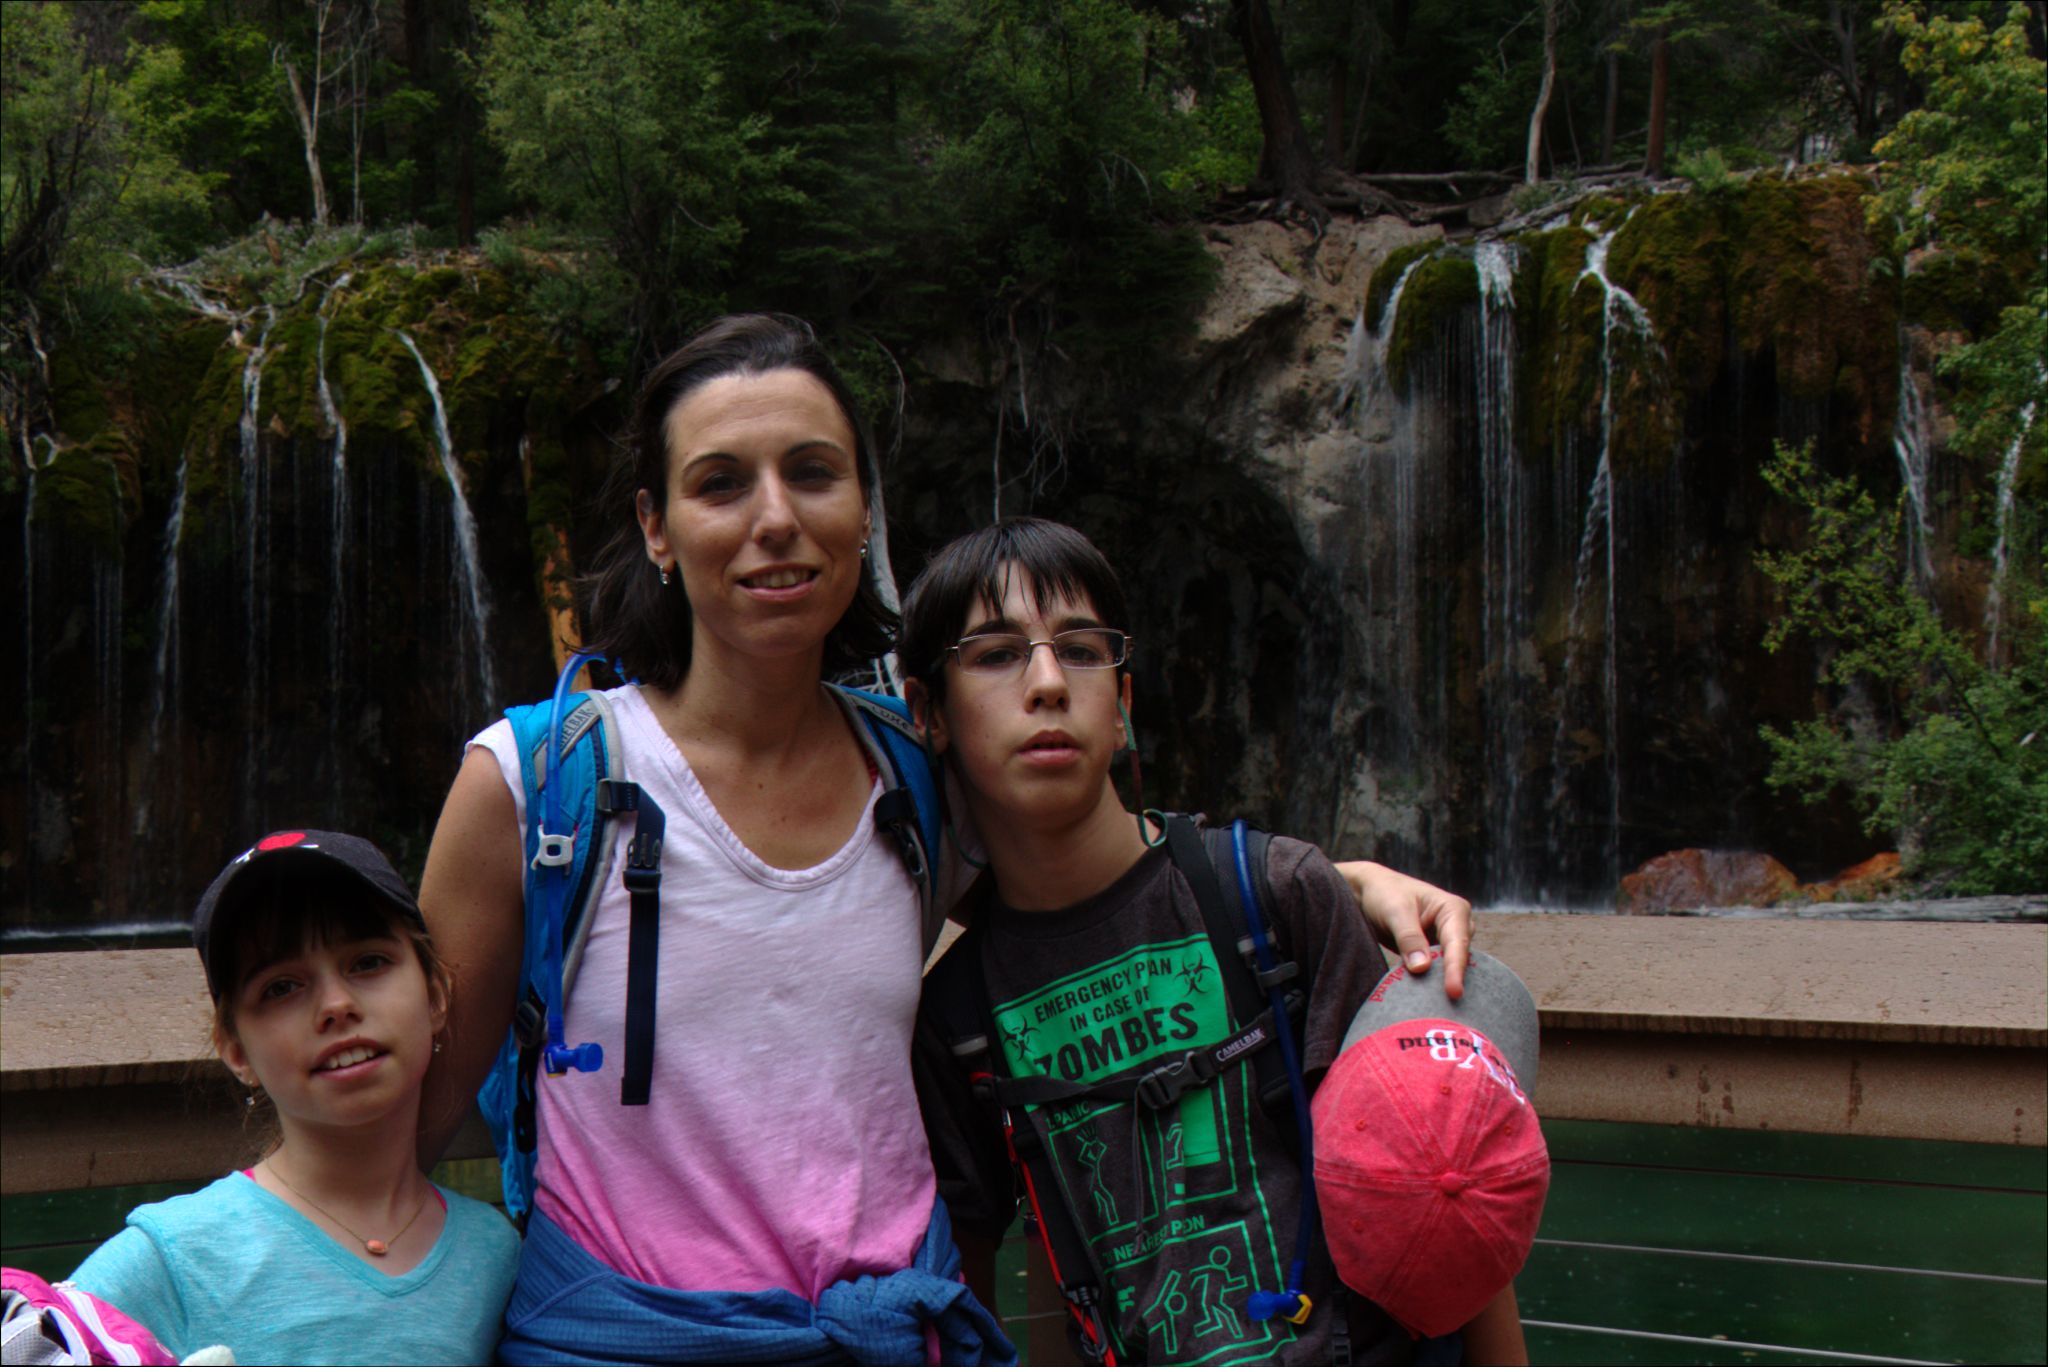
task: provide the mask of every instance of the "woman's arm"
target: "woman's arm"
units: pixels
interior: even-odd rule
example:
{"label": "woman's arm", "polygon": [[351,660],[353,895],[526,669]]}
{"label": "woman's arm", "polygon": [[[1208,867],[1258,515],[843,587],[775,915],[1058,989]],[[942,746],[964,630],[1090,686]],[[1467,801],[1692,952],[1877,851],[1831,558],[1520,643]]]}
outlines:
{"label": "woman's arm", "polygon": [[1334,864],[1359,901],[1363,913],[1381,943],[1397,951],[1412,974],[1427,973],[1430,963],[1429,944],[1442,944],[1448,997],[1460,998],[1472,931],[1470,901],[1377,863],[1358,861]]}
{"label": "woman's arm", "polygon": [[523,882],[516,807],[493,754],[476,746],[467,755],[448,796],[428,853],[418,899],[435,943],[455,979],[445,1046],[430,1067],[423,1085],[419,1153],[423,1169],[433,1166],[461,1127],[512,1021],[523,949]]}

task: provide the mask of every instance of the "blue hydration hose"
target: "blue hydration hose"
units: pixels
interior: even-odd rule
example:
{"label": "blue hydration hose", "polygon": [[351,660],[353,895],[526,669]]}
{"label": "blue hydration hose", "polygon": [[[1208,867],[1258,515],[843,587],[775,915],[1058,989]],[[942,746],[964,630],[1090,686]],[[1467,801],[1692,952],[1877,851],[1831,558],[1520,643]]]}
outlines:
{"label": "blue hydration hose", "polygon": [[[602,1068],[604,1050],[595,1042],[570,1047],[565,1044],[562,991],[562,930],[572,873],[575,832],[564,832],[559,787],[552,782],[561,771],[561,732],[565,705],[572,681],[585,665],[602,662],[603,656],[588,652],[573,653],[559,676],[553,697],[548,739],[548,766],[539,786],[544,812],[538,850],[533,860],[539,890],[546,899],[546,941],[543,947],[542,977],[546,990],[546,1042],[542,1054],[542,1066],[549,1075],[560,1075],[570,1069],[591,1073]],[[549,880],[543,869],[559,869],[559,879]]]}
{"label": "blue hydration hose", "polygon": [[[1314,1182],[1311,1118],[1305,1081],[1286,1006],[1283,985],[1275,981],[1269,989],[1276,1036],[1289,1081],[1300,1148],[1301,1209],[1293,1258],[1283,1292],[1254,1291],[1249,1299],[1248,1312],[1257,1322],[1279,1317],[1297,1325],[1305,1322],[1313,1304],[1301,1289],[1318,1218]],[[1276,965],[1271,943],[1264,926],[1255,886],[1248,867],[1245,822],[1241,819],[1233,823],[1232,836],[1238,890],[1261,974],[1271,974]]]}

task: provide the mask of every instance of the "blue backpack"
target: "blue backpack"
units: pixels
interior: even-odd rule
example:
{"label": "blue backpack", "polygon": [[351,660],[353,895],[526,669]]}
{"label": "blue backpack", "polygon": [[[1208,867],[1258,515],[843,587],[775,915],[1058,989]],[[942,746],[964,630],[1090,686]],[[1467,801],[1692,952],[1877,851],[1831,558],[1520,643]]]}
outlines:
{"label": "blue backpack", "polygon": [[[520,758],[525,801],[524,944],[514,1022],[477,1097],[499,1157],[507,1212],[523,1223],[534,1189],[537,1074],[602,1069],[603,1049],[593,1042],[569,1046],[563,1036],[563,1004],[579,964],[594,904],[613,864],[612,821],[624,817],[636,824],[619,875],[628,891],[631,909],[622,1105],[647,1104],[655,1038],[654,1016],[662,842],[666,815],[626,774],[616,721],[603,694],[568,692],[577,670],[601,657],[579,653],[563,669],[552,700],[508,709]],[[934,890],[943,825],[940,799],[929,757],[903,703],[895,698],[832,685],[885,785],[875,807],[875,821],[894,836],[921,901],[925,947],[928,953],[946,910]]]}

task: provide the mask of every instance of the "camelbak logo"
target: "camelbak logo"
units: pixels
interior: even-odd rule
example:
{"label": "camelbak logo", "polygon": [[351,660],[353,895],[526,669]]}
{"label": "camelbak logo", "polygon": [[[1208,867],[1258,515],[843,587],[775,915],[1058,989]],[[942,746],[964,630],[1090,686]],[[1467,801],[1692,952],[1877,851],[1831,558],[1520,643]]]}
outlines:
{"label": "camelbak logo", "polygon": [[1252,1033],[1234,1041],[1218,1051],[1215,1059],[1219,1064],[1229,1062],[1243,1053],[1261,1046],[1266,1040],[1266,1032],[1262,1026]]}

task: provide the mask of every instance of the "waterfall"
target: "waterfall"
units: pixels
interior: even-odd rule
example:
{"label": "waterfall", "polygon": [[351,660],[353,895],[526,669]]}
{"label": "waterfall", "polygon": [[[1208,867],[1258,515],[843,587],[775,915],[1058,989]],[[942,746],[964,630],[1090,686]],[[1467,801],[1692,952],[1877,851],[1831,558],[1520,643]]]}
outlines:
{"label": "waterfall", "polygon": [[[346,272],[324,292],[318,313],[318,340],[316,350],[317,398],[323,415],[333,432],[330,465],[330,584],[328,644],[331,679],[337,688],[345,673],[347,576],[350,562],[348,551],[349,504],[346,454],[348,431],[331,391],[325,368],[325,346],[328,328],[327,301],[333,290],[344,287],[352,277]],[[339,722],[340,706],[330,706],[330,736]]]}
{"label": "waterfall", "polygon": [[1377,330],[1368,329],[1362,301],[1349,336],[1339,382],[1337,405],[1340,413],[1350,407],[1360,424],[1371,411],[1392,398],[1385,370],[1386,353],[1392,338],[1401,296],[1411,275],[1429,257],[1425,254],[1409,262],[1398,276],[1383,305]]}
{"label": "waterfall", "polygon": [[145,755],[145,777],[136,806],[133,831],[139,838],[149,830],[154,786],[164,742],[167,719],[171,709],[177,686],[181,552],[187,495],[189,453],[182,454],[177,471],[174,495],[164,534],[164,547],[159,578],[160,589],[157,616],[157,638],[154,652],[148,745]]}
{"label": "waterfall", "polygon": [[1655,346],[1653,322],[1632,295],[1609,279],[1605,264],[1614,239],[1634,210],[1616,227],[1599,234],[1589,246],[1578,284],[1592,278],[1603,289],[1600,442],[1595,469],[1588,491],[1575,566],[1564,667],[1559,686],[1556,729],[1552,743],[1551,846],[1555,850],[1564,848],[1570,811],[1570,765],[1566,751],[1574,715],[1570,700],[1588,623],[1588,602],[1599,549],[1605,548],[1599,568],[1605,579],[1604,636],[1599,685],[1606,792],[1606,864],[1610,886],[1618,885],[1621,795],[1617,583],[1619,529],[1616,514],[1612,453],[1614,422],[1615,347],[1619,331]]}
{"label": "waterfall", "polygon": [[483,711],[495,707],[498,693],[488,641],[488,605],[478,546],[476,524],[465,495],[459,468],[454,457],[441,394],[436,377],[412,340],[403,330],[395,333],[418,364],[433,405],[435,435],[442,466],[452,494],[452,515],[459,558],[458,565],[471,644],[475,655]]}
{"label": "waterfall", "polygon": [[[2004,582],[2008,571],[2009,541],[2015,505],[2015,491],[2021,452],[2036,415],[2036,401],[2030,399],[2021,410],[2019,426],[2001,464],[1997,486],[1996,513],[1997,535],[1993,557],[1993,573],[1987,593],[1984,620],[1987,639],[1985,660],[1995,666],[2003,607],[2002,598]],[[2037,365],[2037,379],[2048,385],[2048,368]]]}
{"label": "waterfall", "polygon": [[244,828],[254,830],[261,826],[261,801],[268,709],[269,612],[265,570],[268,564],[268,473],[262,458],[258,417],[268,336],[275,322],[275,310],[265,305],[265,321],[245,361],[243,376],[244,403],[239,428],[243,484],[244,552],[245,743]]}
{"label": "waterfall", "polygon": [[1532,574],[1528,561],[1527,503],[1516,440],[1516,334],[1513,307],[1514,248],[1498,241],[1478,244],[1473,255],[1480,282],[1480,326],[1475,391],[1484,550],[1481,562],[1483,580],[1482,697],[1489,871],[1494,901],[1519,901],[1529,896],[1529,878],[1522,852],[1522,778],[1527,742],[1523,658],[1531,632],[1526,603]]}
{"label": "waterfall", "polygon": [[1924,595],[1930,592],[1934,573],[1931,556],[1932,526],[1928,503],[1928,484],[1932,455],[1925,400],[1911,370],[1911,347],[1902,327],[1899,340],[1898,397],[1892,444],[1900,468],[1902,487],[1908,505],[1907,542],[1908,563],[1915,588]]}

